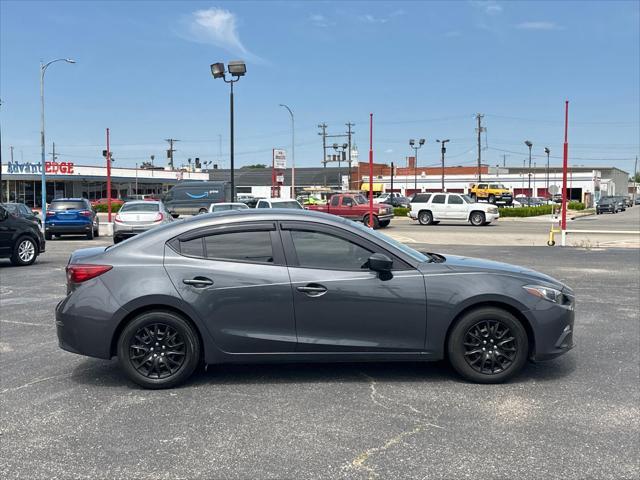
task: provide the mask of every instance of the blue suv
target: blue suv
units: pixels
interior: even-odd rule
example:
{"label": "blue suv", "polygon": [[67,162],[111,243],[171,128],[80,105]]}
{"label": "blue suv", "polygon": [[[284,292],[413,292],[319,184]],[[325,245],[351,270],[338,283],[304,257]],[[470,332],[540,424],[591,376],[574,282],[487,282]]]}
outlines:
{"label": "blue suv", "polygon": [[45,239],[50,240],[55,235],[60,236],[65,235],[86,235],[87,239],[91,240],[95,237],[99,236],[99,223],[96,213],[92,208],[88,200],[83,198],[62,198],[53,200],[47,209],[45,221]]}

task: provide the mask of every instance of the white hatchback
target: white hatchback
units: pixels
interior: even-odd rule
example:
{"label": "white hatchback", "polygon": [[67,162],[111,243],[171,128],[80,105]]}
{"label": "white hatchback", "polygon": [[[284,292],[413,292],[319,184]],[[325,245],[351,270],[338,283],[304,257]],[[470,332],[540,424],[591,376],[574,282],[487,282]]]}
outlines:
{"label": "white hatchback", "polygon": [[471,198],[466,195],[449,193],[417,193],[411,201],[411,210],[408,215],[411,219],[416,220],[423,225],[437,224],[441,221],[463,221],[468,222],[475,226],[486,225],[499,219],[499,212],[497,207],[491,204],[479,203],[474,202]]}

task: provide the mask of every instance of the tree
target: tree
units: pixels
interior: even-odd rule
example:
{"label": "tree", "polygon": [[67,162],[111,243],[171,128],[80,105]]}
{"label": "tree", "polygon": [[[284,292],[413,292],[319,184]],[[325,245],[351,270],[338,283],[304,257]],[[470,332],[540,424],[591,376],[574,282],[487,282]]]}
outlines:
{"label": "tree", "polygon": [[634,177],[632,177],[633,181],[635,181],[635,183],[640,183],[640,172],[636,172]]}
{"label": "tree", "polygon": [[253,169],[263,169],[267,167],[266,164],[254,164],[250,165],[246,165],[240,168]]}

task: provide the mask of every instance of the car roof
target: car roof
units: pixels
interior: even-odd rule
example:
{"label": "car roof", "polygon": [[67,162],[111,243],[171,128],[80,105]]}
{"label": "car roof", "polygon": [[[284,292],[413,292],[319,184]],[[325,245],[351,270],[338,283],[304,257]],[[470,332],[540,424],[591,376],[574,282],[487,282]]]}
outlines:
{"label": "car roof", "polygon": [[162,203],[158,200],[133,200],[129,201],[126,201],[125,204],[129,205],[142,204],[146,205],[151,204],[158,204]]}
{"label": "car roof", "polygon": [[56,198],[52,200],[52,204],[53,202],[62,201],[87,201],[87,199],[83,198]]}
{"label": "car roof", "polygon": [[263,198],[258,200],[263,200],[268,201],[272,203],[285,202],[297,201],[296,199],[292,199],[274,198]]}

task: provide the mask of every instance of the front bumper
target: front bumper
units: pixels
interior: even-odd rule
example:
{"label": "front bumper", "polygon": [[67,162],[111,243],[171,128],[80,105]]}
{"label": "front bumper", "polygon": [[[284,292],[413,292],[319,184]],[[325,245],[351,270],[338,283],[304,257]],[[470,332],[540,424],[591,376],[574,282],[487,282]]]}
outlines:
{"label": "front bumper", "polygon": [[573,335],[574,331],[575,309],[557,305],[552,305],[551,308],[531,312],[535,318],[533,327],[535,338],[535,350],[532,355],[532,359],[536,361],[542,361],[552,359],[566,353],[574,347]]}

